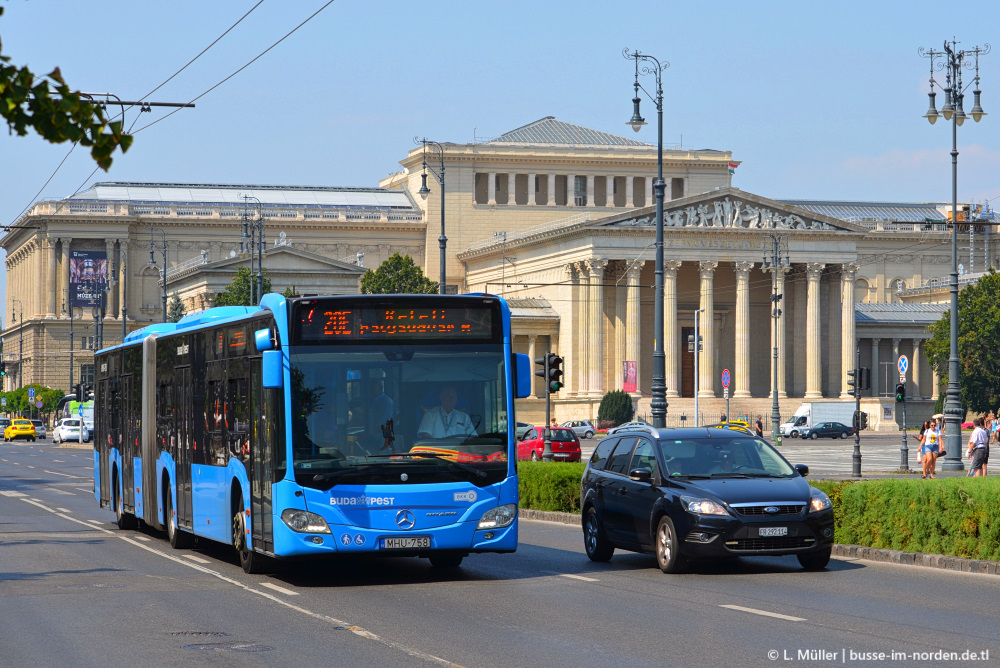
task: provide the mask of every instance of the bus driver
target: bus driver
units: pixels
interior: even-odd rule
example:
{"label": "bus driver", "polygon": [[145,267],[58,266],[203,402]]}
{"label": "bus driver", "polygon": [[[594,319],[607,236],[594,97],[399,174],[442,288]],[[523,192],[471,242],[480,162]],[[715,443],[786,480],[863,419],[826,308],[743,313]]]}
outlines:
{"label": "bus driver", "polygon": [[455,409],[457,394],[453,386],[449,385],[442,388],[439,396],[441,405],[426,410],[418,428],[418,438],[443,438],[451,436],[472,435],[478,435],[469,417],[465,412]]}

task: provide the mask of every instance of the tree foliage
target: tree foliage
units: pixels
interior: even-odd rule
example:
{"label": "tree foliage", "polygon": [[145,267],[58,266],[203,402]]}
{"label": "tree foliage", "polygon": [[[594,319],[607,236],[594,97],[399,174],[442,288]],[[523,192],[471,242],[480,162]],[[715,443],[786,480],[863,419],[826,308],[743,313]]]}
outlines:
{"label": "tree foliage", "polygon": [[[50,143],[74,142],[91,148],[91,156],[102,169],[108,170],[112,163],[111,155],[117,147],[124,153],[132,143],[133,137],[123,132],[122,121],[110,122],[101,106],[69,88],[58,67],[45,76],[37,76],[26,67],[11,65],[9,56],[3,55],[0,41],[0,115],[7,123],[10,132],[23,137],[32,129]],[[0,6],[0,16],[4,8]]]}
{"label": "tree foliage", "polygon": [[[255,281],[255,277],[251,275],[249,267],[239,266],[235,277],[225,290],[217,295],[214,301],[214,306],[251,306],[251,286]],[[265,268],[262,272],[263,293],[265,294],[271,291],[271,283]]]}
{"label": "tree foliage", "polygon": [[361,294],[432,294],[438,292],[438,283],[428,279],[409,255],[402,255],[395,253],[374,270],[370,269],[366,271],[361,280]]}
{"label": "tree foliage", "polygon": [[[961,404],[974,412],[983,413],[1000,408],[1000,347],[996,346],[1000,338],[1000,310],[996,306],[1000,298],[1000,275],[991,269],[988,274],[979,279],[977,283],[967,286],[959,292],[958,331],[958,354],[960,369]],[[926,343],[926,352],[929,362],[937,371],[943,383],[948,381],[948,362],[950,354],[950,310],[927,329],[932,336]]]}
{"label": "tree foliage", "polygon": [[[65,395],[62,390],[49,388],[38,384],[32,384],[15,390],[0,393],[0,397],[6,399],[6,405],[2,407],[3,411],[12,415],[21,415],[28,416],[40,414],[48,414],[55,410],[56,404]],[[28,388],[35,388],[35,402],[42,401],[43,405],[41,409],[37,409],[34,403],[28,400]]]}
{"label": "tree foliage", "polygon": [[606,393],[601,402],[598,412],[598,421],[610,421],[614,422],[615,426],[623,424],[632,420],[634,412],[630,395],[620,390],[616,390]]}
{"label": "tree foliage", "polygon": [[177,292],[174,292],[170,297],[167,308],[167,322],[178,322],[186,313],[185,308]]}

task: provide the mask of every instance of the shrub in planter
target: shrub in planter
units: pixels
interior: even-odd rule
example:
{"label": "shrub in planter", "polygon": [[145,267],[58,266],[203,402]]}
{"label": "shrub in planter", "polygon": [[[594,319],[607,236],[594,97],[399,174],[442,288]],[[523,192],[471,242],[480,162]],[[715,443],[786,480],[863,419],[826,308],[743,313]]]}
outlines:
{"label": "shrub in planter", "polygon": [[620,390],[614,390],[606,394],[603,398],[600,405],[598,413],[598,421],[611,421],[616,426],[631,421],[634,414],[632,403],[630,395]]}

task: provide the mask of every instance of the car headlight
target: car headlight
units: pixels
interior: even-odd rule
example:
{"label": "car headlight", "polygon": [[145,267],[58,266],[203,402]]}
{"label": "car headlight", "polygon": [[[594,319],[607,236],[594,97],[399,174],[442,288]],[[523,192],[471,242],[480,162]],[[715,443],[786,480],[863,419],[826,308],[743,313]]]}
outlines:
{"label": "car headlight", "polygon": [[828,495],[820,490],[812,487],[809,508],[811,512],[820,512],[832,508],[832,503]]}
{"label": "car headlight", "polygon": [[703,515],[721,515],[726,516],[730,514],[727,509],[719,503],[710,499],[683,496],[681,499],[685,510],[692,513]]}
{"label": "car headlight", "polygon": [[477,530],[501,528],[511,525],[517,516],[517,504],[506,504],[491,509],[484,513],[477,526]]}
{"label": "car headlight", "polygon": [[325,519],[318,515],[304,510],[292,509],[286,509],[281,516],[283,522],[294,531],[301,533],[319,533],[332,534],[331,530]]}

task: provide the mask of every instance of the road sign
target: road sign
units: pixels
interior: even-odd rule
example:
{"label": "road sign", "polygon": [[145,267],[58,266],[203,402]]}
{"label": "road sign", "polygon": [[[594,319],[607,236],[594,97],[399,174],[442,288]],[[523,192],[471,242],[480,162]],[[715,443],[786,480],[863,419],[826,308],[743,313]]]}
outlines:
{"label": "road sign", "polygon": [[5,398],[0,398],[0,406],[6,406],[7,404],[7,399]]}
{"label": "road sign", "polygon": [[83,415],[83,409],[82,404],[79,408],[79,416],[82,417]]}
{"label": "road sign", "polygon": [[36,402],[36,407],[40,409],[43,407],[43,402],[39,400],[39,401]]}
{"label": "road sign", "polygon": [[901,355],[897,362],[897,366],[901,377],[901,382],[905,382],[902,379],[905,378],[905,374],[907,370],[908,366],[908,360],[905,355]]}
{"label": "road sign", "polygon": [[28,395],[29,399],[33,399],[35,396],[35,388],[28,387]]}
{"label": "road sign", "polygon": [[722,386],[727,389],[730,385],[731,377],[729,369],[724,369],[721,379],[722,379]]}
{"label": "road sign", "polygon": [[724,398],[727,399],[729,398],[729,389],[730,388],[726,387],[724,389]]}

